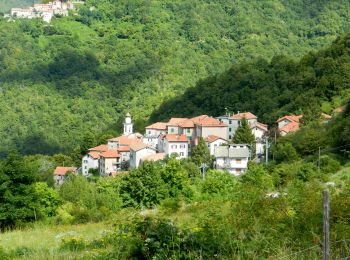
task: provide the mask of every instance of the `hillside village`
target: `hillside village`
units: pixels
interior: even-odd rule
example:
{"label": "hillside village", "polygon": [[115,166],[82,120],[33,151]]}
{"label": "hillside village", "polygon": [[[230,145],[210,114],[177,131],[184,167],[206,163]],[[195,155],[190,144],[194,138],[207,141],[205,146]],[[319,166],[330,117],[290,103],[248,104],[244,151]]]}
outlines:
{"label": "hillside village", "polygon": [[[89,149],[86,155],[82,159],[82,164],[80,168],[74,167],[57,167],[54,172],[54,178],[56,185],[62,184],[69,173],[80,173],[86,177],[91,175],[91,171],[95,170],[101,176],[115,176],[119,173],[139,167],[144,161],[159,161],[173,156],[177,159],[184,159],[190,157],[192,148],[198,145],[202,138],[214,160],[214,168],[218,170],[225,170],[236,176],[238,176],[246,171],[250,160],[259,161],[266,154],[266,145],[269,145],[267,136],[269,130],[267,125],[259,122],[257,116],[250,112],[239,112],[235,114],[227,114],[216,118],[206,115],[202,115],[191,118],[172,118],[167,122],[157,122],[146,127],[144,134],[134,132],[134,124],[130,113],[126,114],[123,126],[123,135],[109,139],[107,143]],[[302,115],[287,115],[276,120],[278,136],[283,136],[298,131],[302,123]],[[255,139],[255,145],[247,144],[235,144],[230,141],[234,137],[237,130],[242,124],[243,119],[247,122]],[[323,113],[321,117],[323,122],[327,122],[333,117]],[[344,107],[340,107],[333,112],[337,113],[343,111]]]}
{"label": "hillside village", "polygon": [[11,19],[17,18],[32,19],[37,18],[41,18],[46,22],[50,23],[52,19],[55,15],[62,16],[68,16],[69,12],[69,11],[74,9],[74,5],[73,3],[69,1],[65,2],[60,0],[55,0],[46,4],[34,4],[33,6],[26,8],[12,8],[10,12],[11,13],[4,16]]}

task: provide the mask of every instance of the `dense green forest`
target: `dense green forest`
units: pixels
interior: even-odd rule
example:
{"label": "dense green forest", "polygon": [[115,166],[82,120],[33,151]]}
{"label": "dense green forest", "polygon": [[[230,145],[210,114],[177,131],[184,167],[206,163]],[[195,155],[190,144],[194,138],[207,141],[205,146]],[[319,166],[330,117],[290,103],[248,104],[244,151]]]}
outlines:
{"label": "dense green forest", "polygon": [[[187,89],[196,85],[197,80],[225,71],[232,65],[254,58],[261,57],[269,61],[272,57],[282,54],[297,58],[312,50],[321,49],[335,40],[338,35],[348,31],[350,27],[350,3],[346,1],[281,0],[277,1],[231,1],[227,0],[213,1],[147,1],[91,0],[69,17],[54,19],[50,25],[38,20],[17,20],[11,23],[0,19],[0,115],[0,153],[4,154],[14,148],[25,154],[67,152],[77,149],[86,136],[99,136],[110,131],[114,134],[119,131],[120,123],[125,112],[130,110],[140,131],[151,114],[161,103],[181,94]],[[239,110],[250,109],[261,116],[268,108],[257,103],[255,107],[242,105]],[[214,115],[220,111],[214,109],[209,111]],[[268,62],[262,62],[262,66],[269,67]],[[91,5],[97,8],[90,10]]]}
{"label": "dense green forest", "polygon": [[225,109],[232,113],[239,111],[251,111],[257,114],[262,121],[272,124],[280,117],[290,113],[305,115],[304,120],[317,119],[321,111],[331,114],[335,108],[341,105],[350,98],[349,72],[350,66],[350,33],[342,37],[338,38],[331,46],[321,51],[307,54],[298,61],[285,56],[275,56],[270,62],[264,59],[258,59],[233,65],[229,70],[198,82],[196,86],[187,90],[184,94],[166,102],[151,116],[152,120],[157,120],[167,118],[171,116],[191,116],[202,113],[207,113],[217,115],[225,113]]}

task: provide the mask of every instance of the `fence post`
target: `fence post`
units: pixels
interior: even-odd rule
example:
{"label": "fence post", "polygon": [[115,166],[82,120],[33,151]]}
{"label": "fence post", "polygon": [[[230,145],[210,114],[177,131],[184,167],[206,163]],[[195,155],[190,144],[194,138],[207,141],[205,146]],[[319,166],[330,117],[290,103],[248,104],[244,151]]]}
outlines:
{"label": "fence post", "polygon": [[323,260],[329,260],[330,258],[329,239],[329,213],[330,209],[329,204],[329,194],[328,190],[324,190],[323,193]]}

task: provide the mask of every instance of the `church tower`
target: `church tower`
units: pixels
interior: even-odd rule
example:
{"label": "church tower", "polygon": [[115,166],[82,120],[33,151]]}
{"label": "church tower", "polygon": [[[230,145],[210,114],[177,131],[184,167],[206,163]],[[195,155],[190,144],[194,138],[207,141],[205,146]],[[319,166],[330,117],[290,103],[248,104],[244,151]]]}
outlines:
{"label": "church tower", "polygon": [[128,135],[133,134],[133,125],[130,113],[128,112],[126,115],[124,123],[123,122],[124,127],[124,131],[123,135],[127,136]]}

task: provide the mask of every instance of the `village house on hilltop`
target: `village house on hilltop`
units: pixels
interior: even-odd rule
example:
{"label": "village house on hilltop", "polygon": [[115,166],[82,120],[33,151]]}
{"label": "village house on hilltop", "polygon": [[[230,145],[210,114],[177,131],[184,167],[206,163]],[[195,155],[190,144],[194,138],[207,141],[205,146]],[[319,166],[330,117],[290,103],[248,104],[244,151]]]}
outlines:
{"label": "village house on hilltop", "polygon": [[49,23],[53,17],[53,16],[57,15],[64,16],[68,16],[69,12],[69,10],[73,10],[74,6],[72,2],[68,1],[64,2],[60,0],[55,0],[46,4],[34,4],[33,6],[26,8],[12,8],[10,14],[12,18],[24,18],[29,19],[38,18],[42,18],[44,21]]}

